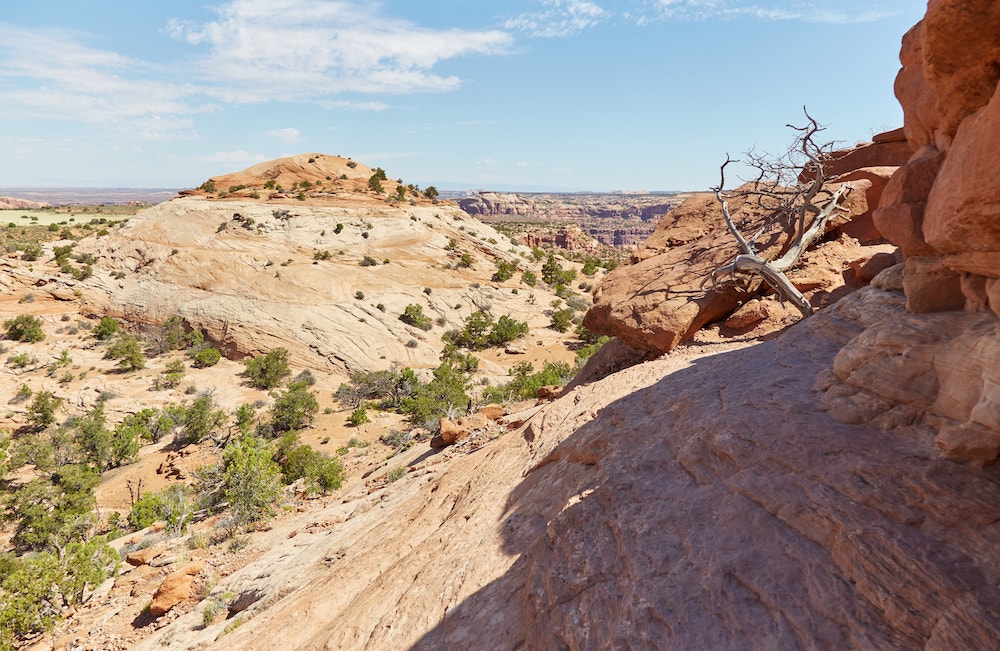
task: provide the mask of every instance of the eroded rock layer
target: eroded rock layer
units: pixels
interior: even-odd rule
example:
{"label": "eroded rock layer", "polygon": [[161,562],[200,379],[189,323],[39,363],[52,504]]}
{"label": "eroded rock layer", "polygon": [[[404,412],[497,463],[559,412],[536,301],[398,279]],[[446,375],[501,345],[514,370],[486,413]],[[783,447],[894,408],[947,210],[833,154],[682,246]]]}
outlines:
{"label": "eroded rock layer", "polygon": [[903,296],[871,288],[861,290],[768,343],[693,360],[677,353],[570,391],[514,431],[468,457],[423,456],[409,475],[373,494],[355,495],[304,522],[275,522],[270,552],[214,589],[254,597],[240,616],[244,624],[222,636],[225,621],[203,629],[198,612],[185,615],[144,642],[141,649],[181,649],[200,644],[209,649],[400,649],[485,648],[498,649],[848,649],[928,649],[991,648],[1000,635],[1000,471],[941,460],[932,433],[920,428],[886,430],[833,419],[810,389],[824,383],[838,350],[868,327],[903,313]]}

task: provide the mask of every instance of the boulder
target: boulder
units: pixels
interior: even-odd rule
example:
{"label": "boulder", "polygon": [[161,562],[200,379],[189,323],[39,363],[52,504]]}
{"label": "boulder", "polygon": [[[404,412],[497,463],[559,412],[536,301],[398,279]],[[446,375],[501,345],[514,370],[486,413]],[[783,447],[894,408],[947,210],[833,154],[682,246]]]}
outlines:
{"label": "boulder", "polygon": [[431,439],[430,444],[432,448],[441,448],[465,440],[474,431],[486,428],[489,421],[488,417],[482,411],[454,420],[442,417],[439,421],[439,433]]}
{"label": "boulder", "polygon": [[[645,244],[636,253],[629,264],[621,265],[605,277],[594,293],[594,304],[584,317],[584,325],[592,331],[617,337],[628,347],[654,354],[668,352],[708,323],[724,319],[758,290],[760,283],[754,279],[746,291],[730,283],[711,288],[711,272],[732,261],[739,252],[738,246],[726,229],[720,206],[713,195],[699,194],[691,197],[662,220]],[[830,223],[830,230],[846,231],[855,218],[868,224],[859,229],[874,237],[871,215],[879,200],[880,190],[891,176],[892,168],[865,168],[837,178],[838,183],[850,182],[853,189],[843,201],[847,214]],[[844,294],[845,283],[839,261],[823,264],[825,252],[816,247],[801,262],[805,271],[788,273],[791,283],[818,296],[817,306],[833,302]],[[778,257],[788,245],[788,232],[769,222],[765,212],[735,194],[729,201],[731,213],[746,233],[764,228],[756,246],[763,257],[771,259]],[[703,233],[694,240],[689,239],[696,232]]]}
{"label": "boulder", "polygon": [[922,22],[914,26],[903,36],[900,57],[902,67],[895,78],[894,89],[895,95],[902,106],[904,119],[904,133],[912,150],[934,143],[936,131],[941,119],[935,92],[925,77],[923,51],[923,26]]}
{"label": "boulder", "polygon": [[965,118],[987,103],[993,95],[1000,76],[1000,31],[995,28],[1000,22],[1000,4],[992,0],[930,0],[923,23],[922,48],[925,75],[937,98],[937,106],[941,116],[937,135],[938,145],[950,141]]}
{"label": "boulder", "polygon": [[138,566],[147,564],[162,553],[163,549],[162,545],[156,545],[130,552],[126,556],[126,563],[133,566]]}
{"label": "boulder", "polygon": [[[927,243],[945,254],[956,254],[968,251],[1000,251],[1000,193],[998,189],[998,171],[1000,167],[1000,85],[996,85],[994,94],[988,105],[962,121],[927,199],[923,230]],[[1000,267],[994,270],[993,277],[1000,277]]]}
{"label": "boulder", "polygon": [[172,608],[188,599],[191,593],[191,588],[195,577],[201,572],[205,565],[204,561],[192,561],[179,570],[168,575],[159,586],[154,594],[149,610],[152,615],[159,616],[167,612]]}

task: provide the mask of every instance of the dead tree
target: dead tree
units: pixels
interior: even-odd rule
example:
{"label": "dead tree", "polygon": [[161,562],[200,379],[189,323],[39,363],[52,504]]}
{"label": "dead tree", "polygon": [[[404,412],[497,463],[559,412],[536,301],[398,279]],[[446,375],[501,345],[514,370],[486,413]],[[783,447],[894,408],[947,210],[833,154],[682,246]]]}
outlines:
{"label": "dead tree", "polygon": [[[810,303],[785,275],[786,271],[797,265],[805,251],[824,235],[830,221],[838,210],[846,210],[838,203],[852,188],[846,182],[833,192],[823,187],[826,181],[825,164],[832,152],[833,142],[818,144],[815,138],[824,128],[806,112],[807,124],[802,127],[786,125],[798,133],[792,147],[783,155],[775,158],[752,151],[748,153],[748,162],[758,173],[747,189],[730,192],[724,191],[726,166],[739,161],[727,157],[720,169],[720,184],[712,189],[721,205],[727,228],[736,240],[741,251],[732,262],[714,270],[711,275],[712,286],[757,276],[769,285],[782,298],[790,301],[807,317],[813,313]],[[749,202],[767,211],[768,215],[764,225],[749,237],[743,234],[730,212],[727,198],[741,194]],[[768,260],[757,254],[756,239],[775,223],[791,233],[789,246],[778,259]]]}

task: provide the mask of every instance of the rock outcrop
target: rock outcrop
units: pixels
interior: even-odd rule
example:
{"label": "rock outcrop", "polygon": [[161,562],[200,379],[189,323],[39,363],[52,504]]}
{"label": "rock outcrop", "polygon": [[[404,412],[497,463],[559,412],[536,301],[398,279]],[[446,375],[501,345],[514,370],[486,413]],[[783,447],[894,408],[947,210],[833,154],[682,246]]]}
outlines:
{"label": "rock outcrop", "polygon": [[[106,235],[81,241],[76,251],[95,257],[93,278],[77,281],[65,276],[39,278],[32,282],[58,298],[79,298],[90,313],[123,318],[132,325],[159,324],[172,315],[179,315],[188,327],[200,329],[227,358],[238,359],[285,347],[295,365],[345,375],[353,370],[373,370],[399,362],[416,368],[436,366],[442,345],[437,328],[459,328],[468,315],[486,305],[532,326],[538,341],[554,342],[555,331],[545,329],[550,320],[534,303],[547,304],[556,297],[545,287],[517,294],[518,276],[505,283],[490,282],[499,260],[526,266],[530,251],[449,204],[425,202],[392,206],[377,196],[357,193],[340,205],[335,192],[317,191],[315,183],[307,200],[233,198],[248,189],[234,191],[222,199],[199,192],[146,209]],[[215,178],[216,183],[241,181],[251,188],[270,176],[288,183],[295,158],[258,166],[240,174]],[[333,170],[334,163],[363,176],[362,166],[346,167],[351,161],[327,157],[310,164],[303,160],[305,179]],[[434,324],[430,333],[398,319],[409,304],[418,304]],[[472,266],[456,265],[463,252],[471,255]],[[496,368],[496,375],[504,377],[506,369]]]}
{"label": "rock outcrop", "polygon": [[35,209],[49,207],[51,204],[44,202],[40,202],[7,196],[0,196],[0,210],[13,209]]}
{"label": "rock outcrop", "polygon": [[942,456],[979,465],[990,463],[1000,456],[1000,422],[997,418],[1000,390],[996,376],[1000,307],[1000,178],[995,173],[1000,161],[1000,32],[983,26],[1000,24],[1000,4],[988,1],[937,0],[929,3],[926,17],[904,36],[895,91],[904,111],[904,131],[914,154],[890,179],[874,217],[878,229],[900,248],[905,260],[902,281],[910,317],[898,317],[869,331],[843,348],[834,369],[842,388],[832,388],[835,411],[856,419],[869,419],[885,427],[928,426],[934,433]]}
{"label": "rock outcrop", "polygon": [[[632,348],[659,353],[670,351],[708,323],[724,319],[759,290],[759,283],[753,283],[746,289],[729,284],[712,289],[710,281],[712,271],[731,261],[739,252],[736,242],[726,230],[720,206],[713,195],[694,195],[660,221],[652,235],[632,257],[631,264],[619,266],[595,289],[594,304],[583,321],[590,330],[617,337]],[[848,213],[830,226],[840,234],[806,254],[800,267],[786,274],[816,307],[827,305],[864,284],[865,280],[851,270],[861,267],[875,255],[892,251],[892,247],[878,246],[878,232],[873,232],[871,213],[894,168],[876,167],[852,171],[837,178],[837,182],[851,183],[852,189],[844,203]],[[764,228],[757,249],[764,258],[776,259],[788,244],[789,233],[774,223],[767,224],[767,214],[735,195],[729,205],[748,233]],[[785,324],[790,314],[772,299],[776,321]],[[871,245],[861,245],[858,236]]]}
{"label": "rock outcrop", "polygon": [[[406,476],[369,495],[354,496],[308,518],[323,527],[309,530],[302,521],[282,520],[258,544],[267,552],[257,561],[219,583],[214,590],[255,595],[239,626],[222,636],[223,622],[203,628],[197,610],[156,632],[137,649],[324,649],[559,648],[590,649],[991,648],[1000,634],[1000,561],[995,532],[1000,515],[1000,473],[939,459],[933,435],[835,421],[810,391],[829,380],[829,369],[844,344],[878,322],[903,314],[903,295],[871,288],[859,291],[767,343],[698,359],[673,354],[569,391],[515,431],[466,456],[423,455]],[[277,544],[299,530],[293,544]]]}

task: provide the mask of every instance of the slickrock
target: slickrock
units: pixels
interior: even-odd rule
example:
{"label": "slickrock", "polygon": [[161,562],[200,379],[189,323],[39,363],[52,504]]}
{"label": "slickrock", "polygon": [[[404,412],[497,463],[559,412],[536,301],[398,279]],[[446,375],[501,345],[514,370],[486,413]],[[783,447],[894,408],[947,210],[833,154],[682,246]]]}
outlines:
{"label": "slickrock", "polygon": [[[358,206],[337,206],[324,197],[290,205],[259,200],[186,196],[149,208],[103,237],[89,239],[78,247],[96,257],[94,276],[81,282],[64,277],[45,279],[44,291],[78,293],[87,312],[124,318],[131,324],[158,324],[176,313],[192,328],[199,328],[226,357],[236,360],[284,346],[294,365],[345,375],[354,370],[373,370],[399,363],[418,368],[437,366],[442,343],[438,332],[427,332],[398,320],[408,305],[416,304],[443,329],[460,327],[467,316],[483,305],[527,323],[547,344],[559,340],[556,332],[546,329],[550,319],[533,303],[546,304],[557,297],[545,287],[516,294],[517,277],[503,284],[490,281],[498,261],[521,262],[529,251],[451,205],[423,203],[394,207],[369,201]],[[462,251],[472,255],[472,267],[454,268]]]}
{"label": "slickrock", "polygon": [[[947,649],[992,647],[1000,634],[1000,553],[996,522],[1000,521],[1000,471],[940,459],[932,431],[919,427],[880,428],[835,420],[810,389],[830,380],[829,369],[842,346],[878,322],[904,316],[901,294],[864,288],[766,343],[701,358],[687,357],[686,348],[573,390],[539,410],[524,426],[472,454],[440,461],[434,474],[411,473],[375,494],[326,508],[325,519],[338,523],[318,534],[297,537],[220,583],[215,591],[255,592],[241,626],[222,636],[223,622],[200,629],[200,613],[187,614],[141,643],[137,649],[270,649],[613,648],[744,649],[810,648]],[[275,524],[275,542],[303,524],[291,520]]]}

